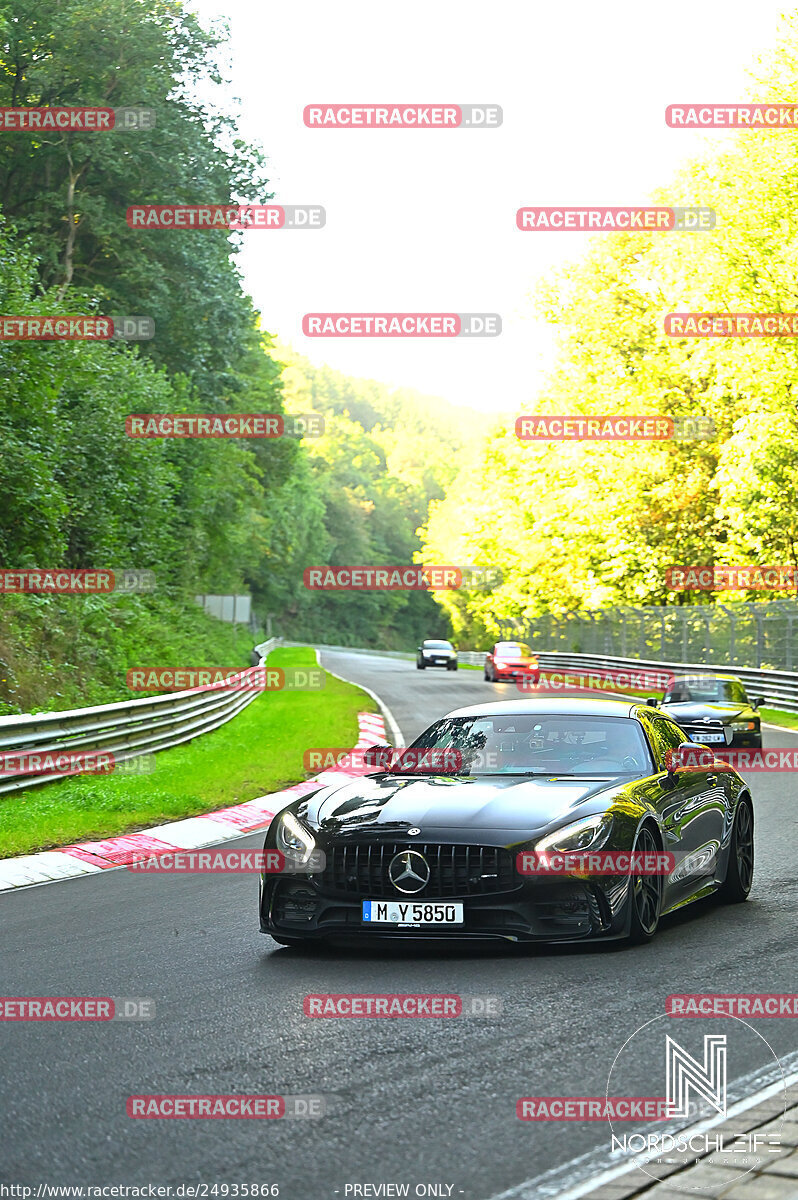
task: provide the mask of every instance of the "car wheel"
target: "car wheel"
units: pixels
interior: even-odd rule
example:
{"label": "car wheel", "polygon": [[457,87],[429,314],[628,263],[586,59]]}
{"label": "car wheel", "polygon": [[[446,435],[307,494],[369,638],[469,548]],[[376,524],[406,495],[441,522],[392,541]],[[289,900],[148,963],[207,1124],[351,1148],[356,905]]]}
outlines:
{"label": "car wheel", "polygon": [[483,673],[483,677],[484,681],[490,681],[490,676],[489,676],[487,668],[485,668]]}
{"label": "car wheel", "polygon": [[[632,876],[630,883],[630,895],[631,919],[628,940],[630,944],[642,944],[651,940],[656,932],[660,915],[662,896],[662,877],[658,875],[643,874]],[[633,850],[642,854],[656,854],[660,849],[649,827],[645,826],[638,833]]]}
{"label": "car wheel", "polygon": [[417,669],[422,670],[426,669],[425,668],[425,664],[422,662],[417,662]]}
{"label": "car wheel", "polygon": [[458,665],[456,662],[453,664],[449,664],[446,668],[451,671],[455,671],[458,669]]}
{"label": "car wheel", "polygon": [[754,864],[753,813],[749,802],[740,799],[736,810],[726,876],[719,890],[719,896],[725,903],[738,903],[747,900],[752,886]]}

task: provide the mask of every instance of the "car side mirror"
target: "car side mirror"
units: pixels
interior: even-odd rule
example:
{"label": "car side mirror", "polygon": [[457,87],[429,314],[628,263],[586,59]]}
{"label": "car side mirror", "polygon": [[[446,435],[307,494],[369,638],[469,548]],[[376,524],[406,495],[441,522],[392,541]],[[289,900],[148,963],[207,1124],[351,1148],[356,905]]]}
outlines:
{"label": "car side mirror", "polygon": [[765,697],[760,696],[755,698],[751,701],[751,707],[755,710],[759,708],[760,706],[765,704]]}
{"label": "car side mirror", "polygon": [[371,767],[380,770],[386,770],[390,769],[394,751],[393,746],[380,744],[368,747],[362,754],[362,760],[365,766]]}
{"label": "car side mirror", "polygon": [[654,708],[658,707],[660,702],[656,697],[649,697],[644,702],[647,706],[654,707]]}
{"label": "car side mirror", "polygon": [[710,770],[716,766],[716,760],[713,752],[708,746],[698,743],[681,743],[678,748],[667,751],[665,758],[666,777],[660,780],[660,787],[664,790],[672,790],[677,784],[677,769],[682,768],[689,770]]}
{"label": "car side mirror", "polygon": [[660,788],[664,791],[669,791],[674,789],[677,784],[676,771],[678,766],[681,765],[675,753],[669,751],[665,759],[665,768],[666,772],[665,776],[660,778],[659,782]]}

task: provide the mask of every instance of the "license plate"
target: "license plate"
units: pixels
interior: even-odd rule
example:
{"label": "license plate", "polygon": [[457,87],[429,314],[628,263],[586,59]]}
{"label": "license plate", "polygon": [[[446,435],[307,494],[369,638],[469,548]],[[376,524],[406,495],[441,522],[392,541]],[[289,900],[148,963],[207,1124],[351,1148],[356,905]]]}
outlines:
{"label": "license plate", "polygon": [[725,743],[725,736],[721,733],[696,733],[691,735],[691,740],[700,743]]}
{"label": "license plate", "polygon": [[384,924],[396,926],[447,925],[463,924],[463,904],[446,902],[378,901],[362,901],[362,919],[364,923],[375,924]]}

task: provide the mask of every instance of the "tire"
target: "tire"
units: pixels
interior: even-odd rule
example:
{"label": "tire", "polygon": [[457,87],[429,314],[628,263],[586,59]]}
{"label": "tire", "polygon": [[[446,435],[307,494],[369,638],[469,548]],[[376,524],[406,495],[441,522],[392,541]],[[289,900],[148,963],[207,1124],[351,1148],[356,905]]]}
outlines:
{"label": "tire", "polygon": [[453,665],[449,665],[447,666],[447,670],[451,671],[455,671],[458,669],[458,665],[459,664],[455,663]]}
{"label": "tire", "polygon": [[485,668],[483,673],[483,677],[484,681],[490,681],[490,677],[486,668]]}
{"label": "tire", "polygon": [[421,662],[417,662],[416,666],[418,670],[424,670],[425,668],[425,664]]}
{"label": "tire", "polygon": [[[631,876],[629,904],[631,909],[631,916],[628,943],[632,945],[640,945],[651,941],[657,931],[662,901],[662,877],[657,875]],[[649,826],[643,826],[638,833],[632,850],[644,853],[657,853],[660,849]]]}
{"label": "tire", "polygon": [[753,840],[754,822],[752,808],[749,801],[740,798],[736,809],[726,876],[718,891],[719,899],[725,903],[739,903],[747,900],[752,886],[754,863],[754,847]]}

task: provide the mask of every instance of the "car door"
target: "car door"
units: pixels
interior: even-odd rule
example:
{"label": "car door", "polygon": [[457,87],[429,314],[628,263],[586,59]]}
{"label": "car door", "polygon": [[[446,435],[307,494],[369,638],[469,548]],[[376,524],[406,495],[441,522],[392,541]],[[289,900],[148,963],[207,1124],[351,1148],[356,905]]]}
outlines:
{"label": "car door", "polygon": [[[670,907],[690,897],[713,879],[722,834],[725,800],[720,771],[708,768],[697,761],[693,763],[689,761],[675,771],[675,786],[671,789],[661,789],[656,806],[660,812],[666,843],[663,849],[673,851],[677,856],[675,869],[666,881],[666,893],[663,899],[664,907]],[[678,726],[663,715],[650,716],[641,714],[659,769],[666,770],[667,754],[690,742]]]}

